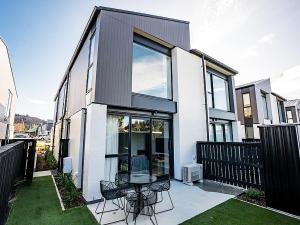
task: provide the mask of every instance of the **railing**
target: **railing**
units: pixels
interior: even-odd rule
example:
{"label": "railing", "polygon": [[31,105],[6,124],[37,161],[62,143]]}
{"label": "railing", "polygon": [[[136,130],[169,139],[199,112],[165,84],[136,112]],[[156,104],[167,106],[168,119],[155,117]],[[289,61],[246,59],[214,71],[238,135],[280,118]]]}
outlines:
{"label": "railing", "polygon": [[10,199],[11,192],[15,189],[15,184],[23,180],[28,183],[32,182],[34,163],[36,140],[10,140],[11,143],[0,147],[0,225],[2,225],[5,223],[9,210],[8,203]]}
{"label": "railing", "polygon": [[246,139],[242,139],[243,144],[244,143],[247,143],[260,142],[260,139],[248,138]]}
{"label": "railing", "polygon": [[263,170],[262,161],[262,154],[261,147],[260,143],[252,143],[230,142],[197,142],[197,162],[203,164],[204,178],[246,188],[253,187],[263,189],[263,177],[262,168]]}

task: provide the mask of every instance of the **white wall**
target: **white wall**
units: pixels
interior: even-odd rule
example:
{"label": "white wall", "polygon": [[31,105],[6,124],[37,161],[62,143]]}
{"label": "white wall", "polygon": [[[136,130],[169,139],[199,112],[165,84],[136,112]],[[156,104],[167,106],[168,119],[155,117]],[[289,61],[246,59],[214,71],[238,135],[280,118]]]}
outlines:
{"label": "white wall", "polygon": [[83,196],[86,201],[91,201],[99,199],[101,197],[100,192],[100,186],[99,181],[104,179],[105,158],[106,138],[106,129],[107,109],[107,105],[95,104],[91,104],[87,106],[86,128],[85,145],[83,180]]}
{"label": "white wall", "polygon": [[57,160],[58,160],[59,148],[60,140],[61,126],[61,122],[59,122],[59,123],[55,125],[54,139],[53,154],[56,159]]}
{"label": "white wall", "polygon": [[279,117],[278,107],[277,102],[277,97],[271,94],[270,95],[270,102],[272,114],[273,124],[280,124]]}
{"label": "white wall", "polygon": [[[13,138],[14,126],[14,120],[17,97],[17,94],[11,67],[7,48],[3,41],[2,41],[0,37],[0,139],[4,139],[6,134],[6,128],[8,123],[9,127],[10,133],[10,138]],[[4,116],[8,102],[9,90],[11,91],[12,95],[12,100],[10,112],[10,116],[7,121],[4,121]]]}
{"label": "white wall", "polygon": [[196,155],[196,141],[207,141],[206,132],[207,128],[206,123],[205,101],[204,90],[203,73],[202,62],[200,58],[179,48],[174,48],[172,51],[173,91],[173,97],[177,104],[177,108],[178,112],[174,115],[173,128],[174,126],[174,173],[175,179],[182,180],[182,166],[192,163],[193,159]]}
{"label": "white wall", "polygon": [[261,126],[261,124],[253,124],[254,136],[255,139],[260,139],[260,135],[258,126]]}
{"label": "white wall", "polygon": [[241,140],[246,138],[245,127],[245,125],[240,124],[240,123],[239,121],[238,128],[239,137],[240,141],[241,141]]}
{"label": "white wall", "polygon": [[82,163],[83,142],[84,128],[84,110],[82,110],[70,117],[70,121],[69,142],[69,156],[72,157],[72,175],[74,183],[77,188],[81,188]]}

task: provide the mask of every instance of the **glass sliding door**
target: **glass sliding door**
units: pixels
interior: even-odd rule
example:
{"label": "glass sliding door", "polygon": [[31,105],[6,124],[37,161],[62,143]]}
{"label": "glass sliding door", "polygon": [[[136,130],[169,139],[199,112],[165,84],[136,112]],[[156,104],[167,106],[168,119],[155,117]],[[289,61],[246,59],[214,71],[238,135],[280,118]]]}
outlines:
{"label": "glass sliding door", "polygon": [[151,164],[152,168],[152,174],[156,176],[160,176],[168,174],[170,174],[170,126],[169,121],[165,120],[152,119],[152,130],[151,128],[152,133],[151,143],[152,149],[152,160]]}
{"label": "glass sliding door", "polygon": [[105,180],[114,181],[116,173],[119,171],[128,171],[129,167],[128,163],[129,155],[128,156],[129,148],[129,116],[117,115],[113,115],[107,114],[106,138],[105,173]]}

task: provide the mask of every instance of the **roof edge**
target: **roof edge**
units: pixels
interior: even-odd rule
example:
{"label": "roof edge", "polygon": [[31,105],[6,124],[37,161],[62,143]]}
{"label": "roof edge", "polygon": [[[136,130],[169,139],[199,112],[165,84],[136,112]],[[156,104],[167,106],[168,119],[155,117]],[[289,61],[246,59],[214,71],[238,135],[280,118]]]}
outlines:
{"label": "roof edge", "polygon": [[225,70],[227,70],[227,71],[232,73],[236,75],[236,74],[240,73],[238,71],[230,67],[218,60],[201,51],[197,49],[191,49],[190,52],[198,56],[202,57],[202,56],[207,60],[210,62],[215,64],[219,66]]}

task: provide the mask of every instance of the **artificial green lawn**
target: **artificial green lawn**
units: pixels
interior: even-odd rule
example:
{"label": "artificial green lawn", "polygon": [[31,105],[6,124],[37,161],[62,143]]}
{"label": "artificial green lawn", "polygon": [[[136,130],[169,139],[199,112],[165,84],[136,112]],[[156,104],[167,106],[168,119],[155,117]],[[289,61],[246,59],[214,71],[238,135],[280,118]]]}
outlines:
{"label": "artificial green lawn", "polygon": [[184,225],[300,225],[300,220],[288,217],[278,213],[273,212],[269,210],[246,203],[240,201],[235,199],[231,199],[191,219],[181,224]]}
{"label": "artificial green lawn", "polygon": [[55,189],[51,176],[35,178],[34,177],[32,185],[24,186],[19,188],[17,192],[17,198],[13,205],[12,210],[9,216],[8,220],[7,225],[94,225],[98,224],[91,213],[85,206],[83,207],[71,209],[64,211],[62,211]]}

